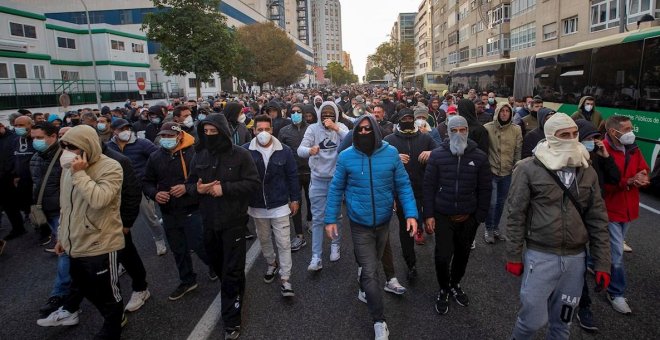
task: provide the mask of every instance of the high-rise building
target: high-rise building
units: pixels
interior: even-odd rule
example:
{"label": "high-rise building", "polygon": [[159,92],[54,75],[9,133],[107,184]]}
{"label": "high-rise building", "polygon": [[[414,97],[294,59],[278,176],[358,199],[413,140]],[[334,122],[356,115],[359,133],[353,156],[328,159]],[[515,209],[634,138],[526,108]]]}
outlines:
{"label": "high-rise building", "polygon": [[391,30],[390,36],[392,41],[407,42],[414,44],[415,38],[415,19],[418,13],[399,13],[395,22]]}
{"label": "high-rise building", "polygon": [[342,38],[341,15],[341,5],[339,0],[316,0],[312,2],[312,44],[314,51],[314,58],[315,64],[325,68],[327,64],[334,61],[342,64]]}
{"label": "high-rise building", "polygon": [[351,58],[349,53],[345,51],[342,51],[342,63],[344,70],[350,73],[353,73],[353,67]]}
{"label": "high-rise building", "polygon": [[415,21],[414,31],[415,33],[415,38],[414,43],[416,50],[416,61],[415,74],[417,75],[432,71],[432,32],[431,17],[432,13],[431,8],[431,0],[422,0],[419,6]]}
{"label": "high-rise building", "polygon": [[310,21],[311,19],[309,0],[285,0],[285,14],[286,30],[290,35],[295,36],[300,40],[310,45],[311,39]]}

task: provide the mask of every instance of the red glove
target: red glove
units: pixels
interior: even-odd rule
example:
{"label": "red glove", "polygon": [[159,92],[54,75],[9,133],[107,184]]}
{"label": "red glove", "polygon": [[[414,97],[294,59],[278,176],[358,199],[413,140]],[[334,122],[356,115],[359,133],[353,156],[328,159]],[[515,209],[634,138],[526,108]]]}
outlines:
{"label": "red glove", "polygon": [[[523,265],[524,264],[520,263],[507,262],[505,268],[508,272],[515,276],[521,276],[523,271]],[[609,276],[608,278],[608,283],[609,281]]]}
{"label": "red glove", "polygon": [[596,271],[595,280],[597,285],[596,290],[596,292],[599,292],[604,289],[607,289],[610,283],[610,274],[609,274],[605,272]]}

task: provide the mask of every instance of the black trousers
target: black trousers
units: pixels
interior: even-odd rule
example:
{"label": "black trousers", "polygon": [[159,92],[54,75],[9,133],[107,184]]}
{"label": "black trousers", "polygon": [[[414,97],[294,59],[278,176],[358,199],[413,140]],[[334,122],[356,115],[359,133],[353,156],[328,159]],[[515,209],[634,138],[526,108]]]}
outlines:
{"label": "black trousers", "polygon": [[[396,213],[398,218],[399,224],[399,237],[402,250],[403,256],[408,268],[410,269],[416,265],[416,257],[414,248],[415,244],[414,239],[409,233],[406,229],[407,225],[402,206],[401,202],[397,198],[396,203],[397,208]],[[421,199],[416,199],[418,214],[419,217],[423,216],[422,213]],[[422,228],[423,226],[421,217],[418,221],[418,228]]]}
{"label": "black trousers", "polygon": [[[304,194],[306,201],[307,212],[306,217],[306,221],[312,221],[311,205],[309,197],[310,174],[299,174],[299,181],[301,188],[304,190]],[[299,235],[303,234],[302,213],[302,201],[300,207],[300,212],[293,216],[294,227],[296,234]]]}
{"label": "black trousers", "polygon": [[221,313],[225,329],[231,329],[235,327],[241,326],[241,314],[243,299],[245,288],[245,268],[246,254],[245,225],[237,225],[233,226],[221,226],[222,229],[204,228],[204,243],[207,255],[213,269],[220,279],[221,283],[221,302],[222,308]]}
{"label": "black trousers", "polygon": [[121,339],[121,323],[123,315],[123,303],[118,281],[118,252],[114,251],[107,254],[89,257],[70,258],[71,294],[64,304],[64,309],[72,313],[78,310],[83,298],[87,298],[97,308],[104,318],[102,329],[96,334],[95,339]]}
{"label": "black trousers", "polygon": [[459,283],[464,275],[468,261],[472,242],[473,241],[479,224],[472,215],[465,221],[460,223],[452,222],[448,216],[435,214],[435,259],[436,275],[440,288],[445,290],[449,289],[451,285],[455,285]]}
{"label": "black trousers", "polygon": [[140,256],[132,240],[131,232],[124,235],[125,241],[125,248],[119,251],[119,260],[130,276],[132,280],[132,290],[135,292],[143,291],[147,289],[146,275],[146,271]]}
{"label": "black trousers", "polygon": [[20,205],[16,198],[18,194],[17,188],[13,186],[12,179],[1,178],[0,191],[0,205],[5,212],[9,220],[12,227],[12,231],[17,232],[24,230],[24,222],[20,212]]}

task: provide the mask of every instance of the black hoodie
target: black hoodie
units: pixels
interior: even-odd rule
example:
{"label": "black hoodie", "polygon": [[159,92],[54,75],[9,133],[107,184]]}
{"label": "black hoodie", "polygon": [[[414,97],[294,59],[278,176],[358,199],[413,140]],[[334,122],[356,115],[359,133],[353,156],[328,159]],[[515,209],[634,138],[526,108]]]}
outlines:
{"label": "black hoodie", "polygon": [[469,133],[468,138],[471,139],[478,144],[478,148],[488,154],[489,144],[489,138],[487,130],[480,123],[477,118],[475,105],[470,99],[460,99],[457,104],[459,115],[465,118],[468,124]]}
{"label": "black hoodie", "polygon": [[[200,207],[204,227],[216,230],[228,229],[234,227],[245,226],[248,220],[247,210],[248,202],[254,191],[258,190],[260,182],[256,166],[249,151],[231,143],[229,125],[224,115],[215,113],[210,115],[197,126],[199,141],[195,148],[197,152],[193,158],[190,167],[191,171],[186,186],[188,194],[199,197]],[[220,138],[226,138],[225,142],[229,143],[231,147],[225,151],[209,150],[207,144],[207,137],[204,133],[204,127],[207,123],[218,129]],[[199,178],[204,183],[209,183],[217,180],[221,183],[223,194],[220,198],[205,194],[200,196],[196,187]]]}
{"label": "black hoodie", "polygon": [[229,127],[231,134],[232,144],[240,146],[248,142],[252,139],[252,135],[244,123],[238,122],[238,118],[241,113],[243,108],[240,104],[231,102],[233,103],[228,103],[222,112],[225,116],[229,123]]}

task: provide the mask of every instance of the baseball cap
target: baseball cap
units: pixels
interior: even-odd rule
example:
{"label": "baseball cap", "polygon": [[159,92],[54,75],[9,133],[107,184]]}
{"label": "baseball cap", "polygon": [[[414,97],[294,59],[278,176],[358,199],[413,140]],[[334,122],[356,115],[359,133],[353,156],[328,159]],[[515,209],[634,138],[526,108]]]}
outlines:
{"label": "baseball cap", "polygon": [[168,122],[163,124],[159,132],[158,131],[158,135],[166,134],[171,135],[178,135],[182,130],[179,124],[174,122]]}

